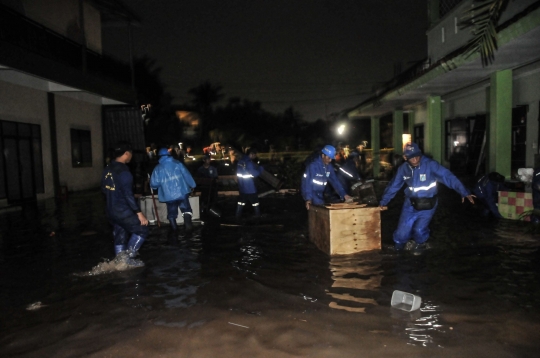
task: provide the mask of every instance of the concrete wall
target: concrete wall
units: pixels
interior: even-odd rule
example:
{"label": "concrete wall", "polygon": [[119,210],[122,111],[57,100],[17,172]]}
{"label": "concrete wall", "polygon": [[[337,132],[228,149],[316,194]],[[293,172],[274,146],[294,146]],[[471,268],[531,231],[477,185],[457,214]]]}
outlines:
{"label": "concrete wall", "polygon": [[[26,16],[35,21],[65,36],[78,43],[82,43],[82,33],[79,18],[79,0],[22,0]],[[87,47],[99,53],[102,53],[101,36],[101,17],[99,11],[89,4],[85,2],[83,6],[84,10],[85,34],[87,42]]]}
{"label": "concrete wall", "polygon": [[539,143],[539,121],[540,83],[540,61],[514,71],[513,98],[513,106],[524,105],[528,106],[527,119],[527,144],[526,161],[527,167],[534,167],[534,156],[539,153],[538,149]]}
{"label": "concrete wall", "polygon": [[[99,186],[101,173],[104,166],[103,162],[102,125],[102,107],[99,97],[80,92],[55,93],[55,101],[60,182],[68,185],[69,191],[83,190]],[[32,88],[21,86],[0,80],[0,120],[5,120],[25,123],[38,124],[41,128],[42,152],[45,193],[36,195],[38,200],[53,197],[54,195],[51,148],[48,109],[47,92]],[[93,166],[84,168],[73,168],[71,158],[71,141],[70,128],[91,130]]]}
{"label": "concrete wall", "polygon": [[[70,191],[83,190],[99,186],[101,180],[100,176],[103,169],[103,164],[101,106],[98,102],[98,98],[93,98],[92,96],[79,93],[64,93],[55,95],[56,114],[58,157],[59,162],[60,184],[66,183]],[[71,153],[71,137],[70,132],[71,128],[76,129],[88,130],[91,132],[92,150],[92,167],[73,167]]]}
{"label": "concrete wall", "polygon": [[[472,0],[465,0],[457,6],[451,12],[447,14],[428,30],[427,34],[428,42],[428,57],[433,64],[451,52],[465,45],[471,37],[470,28],[464,29],[460,28],[459,23],[464,14],[471,6]],[[498,23],[502,24],[521,12],[537,0],[520,0],[518,1],[509,1],[507,6],[501,15]]]}
{"label": "concrete wall", "polygon": [[42,153],[45,191],[45,193],[37,195],[38,200],[54,196],[53,179],[53,174],[51,164],[51,151],[48,112],[47,93],[31,88],[16,85],[8,82],[0,81],[0,119],[10,121],[37,124],[41,126]]}

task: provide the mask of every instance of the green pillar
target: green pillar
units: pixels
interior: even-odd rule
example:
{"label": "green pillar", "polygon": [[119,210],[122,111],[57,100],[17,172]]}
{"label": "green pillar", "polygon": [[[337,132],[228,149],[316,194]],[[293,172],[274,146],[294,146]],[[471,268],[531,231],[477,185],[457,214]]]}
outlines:
{"label": "green pillar", "polygon": [[491,80],[489,104],[489,150],[489,157],[488,168],[498,172],[507,178],[511,177],[511,144],[512,122],[512,93],[513,89],[512,74],[512,70],[505,70],[496,72],[491,75]]}
{"label": "green pillar", "polygon": [[403,112],[402,110],[395,110],[393,114],[393,143],[394,153],[398,154],[402,154],[402,134],[404,133]]}
{"label": "green pillar", "polygon": [[372,154],[373,174],[373,178],[376,179],[379,177],[380,171],[380,131],[379,118],[375,117],[371,117],[371,142]]}
{"label": "green pillar", "polygon": [[433,159],[441,163],[442,161],[443,146],[442,119],[442,105],[440,96],[429,96],[427,100],[427,112],[428,118],[427,123],[425,143],[425,151],[433,157]]}

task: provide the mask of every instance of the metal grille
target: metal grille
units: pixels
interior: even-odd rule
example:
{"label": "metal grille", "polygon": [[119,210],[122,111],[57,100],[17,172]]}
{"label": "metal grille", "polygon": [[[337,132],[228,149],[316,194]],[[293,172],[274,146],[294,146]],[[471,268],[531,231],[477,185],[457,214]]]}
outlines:
{"label": "metal grille", "polygon": [[442,18],[460,3],[464,0],[440,0],[439,7],[439,17]]}

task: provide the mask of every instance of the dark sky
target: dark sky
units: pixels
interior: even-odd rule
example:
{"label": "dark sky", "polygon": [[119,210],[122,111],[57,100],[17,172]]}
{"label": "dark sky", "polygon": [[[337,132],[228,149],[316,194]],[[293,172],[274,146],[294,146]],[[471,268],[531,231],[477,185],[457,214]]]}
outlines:
{"label": "dark sky", "polygon": [[[237,96],[254,101],[261,101],[264,109],[275,112],[281,112],[291,105],[309,121],[324,118],[329,114],[359,103],[376,83],[388,80],[393,76],[395,62],[400,61],[404,65],[426,58],[427,0],[137,0],[122,0],[126,5],[142,18],[143,24],[134,31],[135,55],[150,55],[163,68],[162,79],[178,105],[191,99],[187,91],[206,80],[222,86],[226,98]],[[127,31],[119,28],[104,28],[103,43],[105,52],[128,60]]]}

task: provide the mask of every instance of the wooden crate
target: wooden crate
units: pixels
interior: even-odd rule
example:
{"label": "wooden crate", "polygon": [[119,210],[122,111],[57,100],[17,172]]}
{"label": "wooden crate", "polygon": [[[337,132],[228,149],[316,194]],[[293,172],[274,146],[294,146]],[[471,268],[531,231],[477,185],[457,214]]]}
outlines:
{"label": "wooden crate", "polygon": [[330,255],[350,254],[368,250],[381,249],[381,228],[380,211],[379,207],[360,207],[357,205],[347,205],[343,204],[339,206],[329,207],[312,206],[309,211],[309,236],[311,241],[322,251]]}

